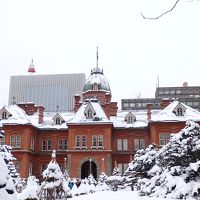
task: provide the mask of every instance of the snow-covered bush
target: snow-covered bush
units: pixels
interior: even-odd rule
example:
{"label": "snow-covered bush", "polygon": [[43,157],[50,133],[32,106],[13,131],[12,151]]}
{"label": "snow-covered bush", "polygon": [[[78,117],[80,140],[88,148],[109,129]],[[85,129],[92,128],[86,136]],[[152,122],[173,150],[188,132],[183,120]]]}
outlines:
{"label": "snow-covered bush", "polygon": [[102,191],[109,190],[110,189],[106,183],[106,181],[108,177],[105,173],[106,172],[102,172],[99,176],[96,187],[96,189],[94,190],[98,191]]}
{"label": "snow-covered bush", "polygon": [[119,167],[118,169],[117,164],[115,161],[115,166],[112,173],[112,176],[110,176],[105,180],[107,181],[105,181],[107,185],[111,188],[111,190],[115,191],[119,190],[117,189],[123,187],[123,185],[125,180],[124,176],[123,178],[119,172]]}
{"label": "snow-covered bush", "polygon": [[38,179],[35,179],[37,178],[33,176],[29,176],[27,181],[27,185],[26,187],[19,196],[20,196],[20,200],[36,200],[40,199],[38,197],[38,195],[40,188],[38,183],[39,183]]}

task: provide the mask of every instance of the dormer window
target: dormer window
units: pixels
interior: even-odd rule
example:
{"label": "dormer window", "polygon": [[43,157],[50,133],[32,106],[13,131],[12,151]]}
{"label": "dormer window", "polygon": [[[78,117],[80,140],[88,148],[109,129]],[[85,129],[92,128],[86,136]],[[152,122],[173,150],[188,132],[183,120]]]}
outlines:
{"label": "dormer window", "polygon": [[173,111],[176,115],[177,116],[184,116],[186,109],[180,102],[174,109]]}
{"label": "dormer window", "polygon": [[96,114],[95,111],[90,102],[89,102],[86,108],[85,109],[84,113],[87,120],[88,119],[93,119],[94,118]]}
{"label": "dormer window", "polygon": [[135,122],[136,120],[136,118],[134,114],[130,112],[125,116],[125,121],[129,124],[131,124]]}
{"label": "dormer window", "polygon": [[94,83],[96,84],[93,84],[93,90],[98,90],[99,88],[98,89],[98,84]]}
{"label": "dormer window", "polygon": [[177,111],[177,116],[183,116],[183,112],[182,108],[178,108]]}
{"label": "dormer window", "polygon": [[0,110],[0,119],[5,119],[3,120],[10,118],[8,117],[12,116],[10,112],[4,107],[1,109]]}
{"label": "dormer window", "polygon": [[7,119],[7,112],[5,110],[2,114],[2,119]]}
{"label": "dormer window", "polygon": [[66,121],[63,119],[59,113],[57,113],[53,118],[54,124],[56,125],[60,125],[64,122]]}
{"label": "dormer window", "polygon": [[90,109],[88,109],[86,116],[86,118],[91,119],[93,118],[92,114],[92,110]]}
{"label": "dormer window", "polygon": [[60,118],[57,117],[55,121],[56,126],[57,125],[60,125],[61,123],[61,122]]}

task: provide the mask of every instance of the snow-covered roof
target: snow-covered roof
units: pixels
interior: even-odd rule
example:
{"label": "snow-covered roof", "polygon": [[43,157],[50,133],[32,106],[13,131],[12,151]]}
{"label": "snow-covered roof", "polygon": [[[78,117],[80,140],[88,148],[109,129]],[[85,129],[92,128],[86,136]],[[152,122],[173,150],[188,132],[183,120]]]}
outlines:
{"label": "snow-covered roof", "polygon": [[[151,120],[155,122],[168,121],[178,121],[182,122],[190,120],[196,121],[200,121],[200,112],[176,100],[170,103],[167,107],[162,110],[157,114],[152,116]],[[184,108],[184,114],[181,116],[177,116],[175,112],[174,111],[180,104],[180,107]]]}
{"label": "snow-covered roof", "polygon": [[[84,102],[79,109],[75,114],[73,118],[69,123],[71,124],[78,123],[92,124],[97,123],[110,123],[110,121],[106,115],[103,109],[99,103],[100,102],[93,100],[95,101],[91,101],[87,100],[89,101]],[[85,111],[88,106],[89,105],[93,108],[95,112],[95,116],[92,118],[87,118],[85,115]]]}
{"label": "snow-covered roof", "polygon": [[130,111],[119,111],[117,114],[117,116],[111,116],[109,120],[113,122],[113,126],[116,128],[138,128],[147,127],[148,125],[147,116],[146,111],[142,110],[144,111],[135,111],[137,110],[133,111],[132,112],[136,118],[136,119],[137,120],[132,123],[127,123],[127,120],[126,122],[125,118],[129,112]]}
{"label": "snow-covered roof", "polygon": [[25,111],[15,104],[7,106],[5,106],[1,109],[5,109],[10,115],[8,119],[3,119],[2,118],[1,123],[8,124],[29,124],[31,123],[29,117],[26,113]]}
{"label": "snow-covered roof", "polygon": [[[10,114],[9,118],[0,120],[0,124],[20,124],[25,125],[23,124],[32,125],[40,129],[53,129],[51,130],[57,129],[64,130],[68,129],[67,124],[103,124],[107,123],[112,124],[116,128],[144,128],[148,126],[147,114],[147,110],[132,110],[131,113],[136,117],[136,121],[133,121],[133,123],[127,123],[125,118],[130,111],[118,111],[116,116],[111,116],[109,120],[98,101],[92,100],[88,100],[81,105],[77,112],[63,112],[59,114],[65,122],[57,125],[54,122],[54,118],[58,114],[55,112],[44,112],[43,122],[40,125],[38,122],[38,112],[32,115],[27,115],[24,110],[16,105],[4,106],[4,107]],[[200,121],[200,112],[178,101],[174,101],[163,110],[151,110],[151,122],[164,122],[171,121],[178,122],[176,121],[185,122],[191,120],[196,121]],[[180,107],[184,108],[184,114],[181,116],[177,116],[174,110],[178,105],[182,105]],[[93,109],[94,114],[93,118],[86,117],[85,113],[87,106]],[[90,106],[87,105],[90,104]]]}

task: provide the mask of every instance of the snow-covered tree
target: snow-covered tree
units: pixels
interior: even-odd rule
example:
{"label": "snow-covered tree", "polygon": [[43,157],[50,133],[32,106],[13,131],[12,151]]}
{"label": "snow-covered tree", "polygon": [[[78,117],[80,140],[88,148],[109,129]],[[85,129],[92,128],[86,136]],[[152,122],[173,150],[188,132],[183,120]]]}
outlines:
{"label": "snow-covered tree", "polygon": [[[16,170],[15,166],[13,162],[14,160],[15,162],[16,158],[14,158],[11,152],[12,149],[11,146],[7,145],[0,145],[0,154],[3,158],[8,168],[10,176],[11,176],[14,182],[15,182],[15,181],[19,176],[19,175]],[[3,138],[5,133],[3,130],[0,130],[0,138]]]}
{"label": "snow-covered tree", "polygon": [[105,173],[106,172],[101,172],[101,174],[99,176],[96,187],[96,191],[102,191],[109,190],[110,189],[106,183],[106,181],[108,177]]}
{"label": "snow-covered tree", "polygon": [[167,197],[173,199],[187,199],[191,197],[196,199],[200,199],[200,136],[200,128],[198,124],[192,121],[188,121],[185,128],[181,131],[173,136],[168,144],[162,147],[159,152],[157,158],[156,163],[151,169],[148,173],[148,177],[145,178],[139,181],[141,187],[140,192],[141,195],[149,195],[154,196]]}
{"label": "snow-covered tree", "polygon": [[0,157],[0,199],[5,200],[3,199],[8,200],[16,200],[17,198],[16,191],[14,185],[14,184],[10,175],[9,176],[9,172],[4,160],[1,155]]}
{"label": "snow-covered tree", "polygon": [[48,165],[47,169],[43,172],[44,183],[43,181],[41,185],[41,190],[39,195],[40,197],[40,199],[49,199],[54,200],[57,198],[67,198],[67,194],[68,194],[70,190],[61,170],[56,160],[56,152],[57,151],[53,150],[52,157],[52,159]]}
{"label": "snow-covered tree", "polygon": [[137,180],[141,178],[145,178],[149,177],[148,172],[155,164],[156,162],[156,156],[158,152],[158,150],[154,144],[150,144],[146,149],[140,149],[135,153],[134,160],[129,163],[129,166],[126,171],[124,175],[125,179],[125,182],[126,186],[130,186],[132,190],[137,182]]}
{"label": "snow-covered tree", "polygon": [[109,176],[106,181],[106,184],[112,189],[110,190],[117,191],[118,189],[118,188],[122,187],[124,182],[125,178],[121,176],[120,172],[119,174],[119,169],[117,165],[117,162],[115,162],[115,164],[112,174],[112,176]]}
{"label": "snow-covered tree", "polygon": [[39,199],[38,194],[40,190],[39,183],[38,185],[39,181],[40,180],[36,179],[37,178],[33,176],[29,176],[27,181],[27,185],[26,187],[19,196],[20,196],[20,200],[37,200]]}

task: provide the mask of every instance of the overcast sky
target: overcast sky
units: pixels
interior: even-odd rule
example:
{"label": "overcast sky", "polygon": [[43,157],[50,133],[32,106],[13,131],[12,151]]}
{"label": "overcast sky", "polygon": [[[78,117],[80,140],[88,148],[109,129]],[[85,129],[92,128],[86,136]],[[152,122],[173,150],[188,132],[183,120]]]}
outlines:
{"label": "overcast sky", "polygon": [[187,81],[190,86],[200,85],[200,1],[196,0],[192,2],[185,0],[181,0],[174,11],[157,20],[145,20],[141,17],[140,12],[147,16],[153,17],[158,15],[173,6],[174,0],[5,0],[0,0],[0,58],[1,80],[0,88],[1,92],[0,105],[7,104],[8,99],[10,76],[15,75],[28,75],[27,70],[33,57],[37,75],[39,74],[85,73],[87,78],[90,74],[90,69],[96,66],[96,46],[99,46],[99,65],[103,70],[110,84],[113,101],[119,101],[124,98],[135,98],[141,94],[141,97],[154,97],[157,79],[159,75],[159,86],[182,86],[183,82]]}

